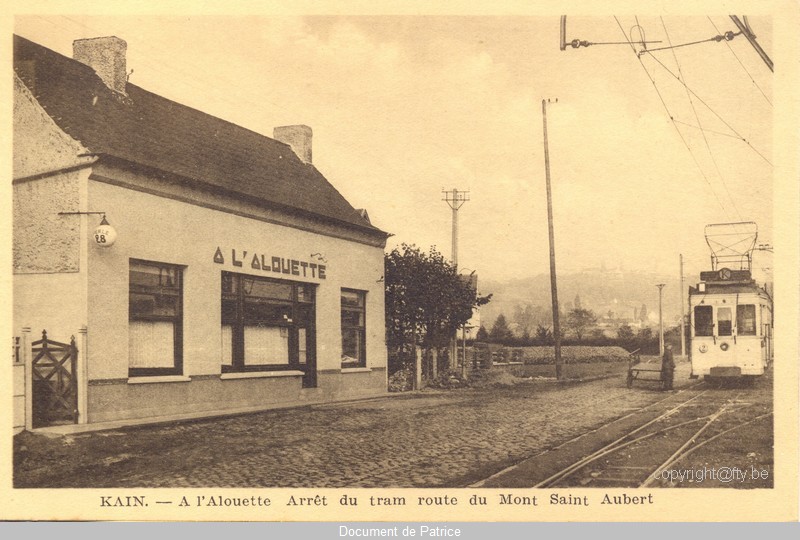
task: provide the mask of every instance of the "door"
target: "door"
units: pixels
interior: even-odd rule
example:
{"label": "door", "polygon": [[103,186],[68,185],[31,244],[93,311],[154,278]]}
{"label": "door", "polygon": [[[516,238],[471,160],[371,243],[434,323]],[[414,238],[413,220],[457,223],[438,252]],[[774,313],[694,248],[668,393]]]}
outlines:
{"label": "door", "polygon": [[48,339],[47,332],[43,331],[41,340],[32,343],[32,402],[33,406],[32,417],[34,428],[62,424],[77,423],[78,419],[76,370],[77,352],[74,335],[69,344],[58,342]]}

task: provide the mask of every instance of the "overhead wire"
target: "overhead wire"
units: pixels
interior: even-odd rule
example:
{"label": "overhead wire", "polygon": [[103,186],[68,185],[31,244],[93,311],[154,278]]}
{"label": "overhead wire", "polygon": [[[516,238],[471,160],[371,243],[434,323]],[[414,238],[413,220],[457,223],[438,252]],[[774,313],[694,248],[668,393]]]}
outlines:
{"label": "overhead wire", "polygon": [[659,60],[657,56],[652,54],[650,51],[646,51],[649,56],[653,59],[672,76],[688,89],[688,91],[721,121],[743,142],[749,146],[755,153],[771,166],[774,164],[768,159],[734,128],[704,100],[673,72]]}
{"label": "overhead wire", "polygon": [[[674,118],[664,100],[664,99],[653,78],[642,61],[635,48],[617,17],[613,16],[623,34],[628,41],[641,66],[648,78],[651,82],[658,96],[680,139],[688,151],[698,170],[705,181],[708,185],[711,192],[722,210],[727,214],[728,210],[719,198],[717,194],[699,163],[697,159],[677,125],[674,121]],[[638,25],[638,16],[637,18],[637,27]]]}
{"label": "overhead wire", "polygon": [[649,50],[652,51],[657,51],[673,49],[693,45],[715,41],[717,42],[724,41],[726,42],[732,40],[736,35],[740,35],[741,32],[734,33],[734,32],[729,31],[724,34],[719,34],[716,36],[707,39],[690,42],[677,45],[671,45],[667,47],[662,47]]}
{"label": "overhead wire", "polygon": [[[772,106],[772,102],[771,101],[764,91],[758,84],[750,73],[744,65],[729,43],[726,40],[726,45],[736,59],[751,81],[761,93],[769,105]],[[713,21],[709,15],[707,17],[709,21],[717,32],[719,32],[716,25]]]}
{"label": "overhead wire", "polygon": [[736,135],[722,132],[710,129],[703,127],[701,127],[676,119],[674,121],[679,124],[709,133],[727,137],[735,139],[740,140],[740,137]]}
{"label": "overhead wire", "polygon": [[[729,190],[712,151],[704,130],[702,128],[702,124],[691,96],[687,88],[687,97],[696,120],[710,157],[718,176],[739,220],[743,219]],[[672,52],[681,80],[686,81],[680,65],[675,48],[671,48]],[[662,16],[660,19],[668,42],[671,46],[671,39]]]}

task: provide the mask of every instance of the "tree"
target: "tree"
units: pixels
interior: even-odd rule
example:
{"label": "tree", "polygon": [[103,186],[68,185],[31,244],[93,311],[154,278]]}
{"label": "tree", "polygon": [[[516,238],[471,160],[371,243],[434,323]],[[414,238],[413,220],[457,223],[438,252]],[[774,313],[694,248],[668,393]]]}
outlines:
{"label": "tree", "polygon": [[509,327],[506,319],[504,315],[500,314],[495,321],[489,333],[489,340],[493,342],[502,342],[513,338],[513,334]]}
{"label": "tree", "polygon": [[534,328],[536,317],[535,308],[529,303],[527,303],[523,306],[518,304],[515,308],[512,321],[517,324],[519,329],[524,334],[526,331],[529,335]]}
{"label": "tree", "polygon": [[654,334],[651,328],[646,327],[639,330],[635,342],[637,347],[645,354],[650,354],[654,351],[658,351],[658,346],[659,340]]}
{"label": "tree", "polygon": [[582,338],[586,330],[597,322],[597,316],[590,310],[577,308],[570,311],[567,316],[567,325],[576,335],[579,342]]}
{"label": "tree", "polygon": [[627,325],[623,325],[618,328],[617,332],[617,336],[619,340],[624,341],[629,341],[634,340],[635,334],[631,326]]}
{"label": "tree", "polygon": [[553,334],[550,328],[542,325],[538,325],[536,329],[535,337],[534,338],[536,342],[541,345],[545,345],[551,343],[553,340]]}
{"label": "tree", "polygon": [[526,327],[521,336],[521,341],[522,345],[530,345],[531,340],[531,336],[530,333]]}
{"label": "tree", "polygon": [[488,340],[489,336],[487,331],[485,327],[481,325],[476,335],[476,341],[480,341],[484,342]]}
{"label": "tree", "polygon": [[645,341],[649,340],[653,338],[653,332],[651,328],[647,327],[639,329],[637,336],[637,339],[644,341]]}
{"label": "tree", "polygon": [[639,311],[639,319],[642,323],[646,323],[648,320],[648,313],[646,305],[643,303]]}
{"label": "tree", "polygon": [[487,303],[492,296],[479,296],[469,280],[464,280],[453,266],[434,248],[427,253],[412,245],[404,244],[385,255],[385,272],[387,345],[394,350],[402,350],[405,346],[418,344],[428,347],[444,346],[459,328],[472,317],[473,309]]}
{"label": "tree", "polygon": [[603,330],[599,328],[595,328],[590,331],[590,338],[594,341],[604,341],[607,339]]}

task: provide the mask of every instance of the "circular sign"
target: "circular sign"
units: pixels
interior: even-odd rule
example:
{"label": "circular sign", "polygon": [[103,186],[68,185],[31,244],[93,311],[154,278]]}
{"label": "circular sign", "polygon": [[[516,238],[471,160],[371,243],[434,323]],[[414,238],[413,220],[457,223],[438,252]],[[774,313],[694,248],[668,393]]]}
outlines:
{"label": "circular sign", "polygon": [[730,269],[726,268],[722,268],[719,272],[719,276],[721,280],[727,280],[731,279],[732,275],[732,273]]}
{"label": "circular sign", "polygon": [[708,348],[706,344],[704,343],[699,346],[699,352],[703,353],[707,352]]}
{"label": "circular sign", "polygon": [[117,237],[117,233],[113,226],[109,224],[104,216],[99,226],[94,230],[94,238],[97,245],[101,247],[111,247],[115,242]]}

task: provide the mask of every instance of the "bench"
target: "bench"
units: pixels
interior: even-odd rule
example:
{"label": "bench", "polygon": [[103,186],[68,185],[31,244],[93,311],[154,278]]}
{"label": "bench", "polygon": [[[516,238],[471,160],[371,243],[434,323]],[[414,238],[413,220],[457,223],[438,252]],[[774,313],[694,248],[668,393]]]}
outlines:
{"label": "bench", "polygon": [[634,381],[653,383],[657,383],[662,390],[665,387],[660,364],[650,363],[641,364],[640,349],[637,349],[629,354],[629,362],[626,385],[630,389],[633,385]]}

